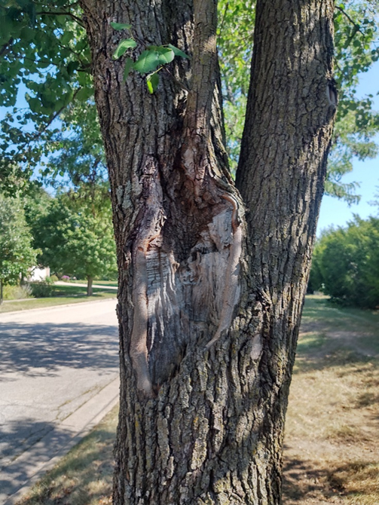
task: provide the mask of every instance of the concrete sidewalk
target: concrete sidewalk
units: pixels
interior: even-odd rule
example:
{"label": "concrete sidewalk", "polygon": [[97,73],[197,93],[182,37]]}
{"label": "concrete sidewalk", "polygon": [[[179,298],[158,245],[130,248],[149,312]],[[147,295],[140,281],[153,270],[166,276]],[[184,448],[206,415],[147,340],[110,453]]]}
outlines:
{"label": "concrete sidewalk", "polygon": [[117,331],[116,302],[113,298],[107,300],[0,314],[0,505],[15,503],[25,489],[70,448],[117,403],[119,385],[119,348]]}
{"label": "concrete sidewalk", "polygon": [[21,455],[13,462],[4,468],[0,473],[0,505],[14,505],[41,477],[45,472],[51,468],[75,445],[118,403],[119,395],[119,380],[118,378],[107,385],[96,395],[56,426],[37,443]]}
{"label": "concrete sidewalk", "polygon": [[[53,284],[60,286],[64,286],[65,285],[70,286],[83,287],[87,288],[87,284],[83,283],[78,283],[62,281],[57,281]],[[92,288],[110,290],[116,290],[117,292],[118,287],[116,286],[94,284],[93,283]]]}

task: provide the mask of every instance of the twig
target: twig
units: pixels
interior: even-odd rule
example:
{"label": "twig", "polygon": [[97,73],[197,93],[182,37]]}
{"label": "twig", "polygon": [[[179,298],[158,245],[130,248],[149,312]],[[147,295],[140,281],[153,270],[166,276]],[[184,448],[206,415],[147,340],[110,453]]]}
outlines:
{"label": "twig", "polygon": [[45,11],[40,11],[42,12],[37,12],[36,15],[64,15],[70,17],[83,27],[84,27],[83,21],[80,18],[69,12],[63,12]]}
{"label": "twig", "polygon": [[352,39],[356,32],[358,32],[362,34],[364,37],[364,33],[361,31],[360,26],[359,24],[355,23],[355,22],[348,14],[344,9],[339,6],[336,5],[335,8],[341,12],[350,22],[354,27],[355,29],[355,31],[351,38],[350,36],[349,42],[349,44],[351,39]]}

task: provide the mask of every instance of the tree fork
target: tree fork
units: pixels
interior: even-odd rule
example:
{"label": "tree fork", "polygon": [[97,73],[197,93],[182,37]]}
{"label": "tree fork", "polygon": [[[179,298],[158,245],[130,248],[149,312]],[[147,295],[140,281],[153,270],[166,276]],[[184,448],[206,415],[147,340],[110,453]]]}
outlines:
{"label": "tree fork", "polygon": [[[302,305],[335,108],[335,97],[332,78],[332,1],[258,1],[256,15],[257,22],[247,116],[236,189],[226,169],[219,77],[216,49],[216,2],[164,1],[160,3],[82,0],[92,53],[96,99],[108,161],[119,269],[120,372],[121,376],[120,413],[116,447],[114,504],[234,504],[275,505],[281,502],[281,455],[285,413]],[[154,95],[148,95],[141,75],[132,73],[123,83],[123,62],[111,59],[119,37],[110,26],[111,21],[130,23],[145,45],[173,44],[193,56],[190,62],[175,59]]]}

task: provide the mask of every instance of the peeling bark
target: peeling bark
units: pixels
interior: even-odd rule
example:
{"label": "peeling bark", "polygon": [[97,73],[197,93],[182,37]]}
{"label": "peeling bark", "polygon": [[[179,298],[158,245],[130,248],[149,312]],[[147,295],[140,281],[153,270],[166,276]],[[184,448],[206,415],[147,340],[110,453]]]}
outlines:
{"label": "peeling bark", "polygon": [[[281,457],[284,420],[301,311],[322,188],[336,102],[332,78],[332,1],[258,1],[251,85],[241,159],[235,185],[228,172],[223,133],[220,84],[216,48],[216,1],[184,0],[92,2],[82,1],[92,53],[95,94],[108,161],[119,269],[118,315],[119,319],[121,387],[114,490],[114,504],[231,504],[277,505],[281,499]],[[123,59],[114,61],[112,55],[121,35],[110,27],[111,20],[131,24],[141,52],[145,45],[173,44],[192,56],[190,61],[175,59],[163,74],[156,94],[148,95],[142,75],[132,73],[123,83]]]}

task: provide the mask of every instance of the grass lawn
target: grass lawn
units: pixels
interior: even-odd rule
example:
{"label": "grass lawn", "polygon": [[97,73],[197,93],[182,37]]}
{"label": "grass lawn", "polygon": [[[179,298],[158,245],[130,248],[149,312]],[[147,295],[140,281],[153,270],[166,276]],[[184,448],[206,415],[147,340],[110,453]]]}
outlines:
{"label": "grass lawn", "polygon": [[[309,296],[306,301],[291,391],[287,421],[284,454],[284,505],[320,505],[327,504],[350,505],[379,505],[379,497],[379,313],[337,308],[328,303],[325,297]],[[52,470],[45,476],[19,504],[24,505],[111,505],[112,455],[117,419],[116,408],[77,446]]]}
{"label": "grass lawn", "polygon": [[100,288],[93,288],[93,296],[89,297],[86,296],[86,287],[74,286],[58,285],[60,286],[54,286],[54,296],[41,298],[30,298],[18,301],[16,300],[5,301],[0,307],[0,313],[10,312],[24,310],[75,303],[85,302],[116,297],[116,293],[111,290],[103,290]]}
{"label": "grass lawn", "polygon": [[339,308],[328,303],[325,297],[312,296],[307,298],[304,311],[287,417],[284,457],[284,505],[317,505],[330,503],[344,505],[379,505],[379,312]]}

